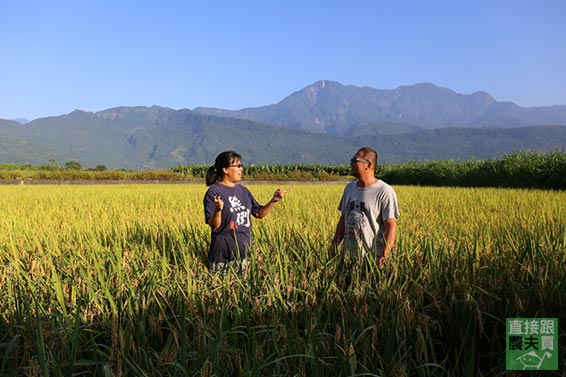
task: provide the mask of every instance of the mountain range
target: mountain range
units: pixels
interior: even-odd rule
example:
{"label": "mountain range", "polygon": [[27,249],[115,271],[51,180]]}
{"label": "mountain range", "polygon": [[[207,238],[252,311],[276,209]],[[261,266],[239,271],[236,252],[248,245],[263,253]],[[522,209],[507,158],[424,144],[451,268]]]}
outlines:
{"label": "mountain range", "polygon": [[316,82],[292,94],[275,104],[260,107],[231,110],[201,107],[176,110],[164,107],[118,107],[93,113],[77,110],[65,115],[41,118],[22,124],[16,121],[0,120],[0,163],[18,163],[45,164],[54,159],[58,162],[77,161],[87,168],[102,164],[110,168],[137,169],[157,169],[192,164],[212,164],[217,154],[231,148],[242,154],[245,163],[263,164],[296,163],[344,164],[360,146],[372,146],[379,152],[382,163],[446,159],[460,160],[493,158],[521,150],[541,151],[564,150],[566,146],[566,106],[521,107],[509,102],[498,102],[485,91],[467,95],[426,83],[385,90],[347,85],[325,80]]}

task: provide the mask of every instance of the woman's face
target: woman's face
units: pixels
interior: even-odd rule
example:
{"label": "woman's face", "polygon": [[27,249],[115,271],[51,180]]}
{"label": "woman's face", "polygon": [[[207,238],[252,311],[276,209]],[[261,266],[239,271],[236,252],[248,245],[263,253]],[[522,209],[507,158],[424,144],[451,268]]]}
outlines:
{"label": "woman's face", "polygon": [[234,183],[238,182],[242,180],[243,172],[243,166],[240,159],[234,159],[229,167],[223,168],[224,175],[221,181],[225,181],[227,183]]}

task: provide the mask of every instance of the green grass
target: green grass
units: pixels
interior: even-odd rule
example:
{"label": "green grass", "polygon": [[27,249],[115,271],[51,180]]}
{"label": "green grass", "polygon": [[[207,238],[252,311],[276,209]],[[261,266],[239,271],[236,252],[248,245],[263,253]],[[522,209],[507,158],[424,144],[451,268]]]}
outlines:
{"label": "green grass", "polygon": [[[0,186],[0,361],[0,375],[146,375],[150,376],[273,375],[303,375],[472,376],[505,374],[505,317],[559,317],[561,356],[559,375],[564,371],[565,286],[563,267],[566,261],[566,193],[531,190],[437,188],[396,186],[401,210],[396,251],[383,270],[371,263],[363,268],[340,258],[329,259],[327,252],[339,214],[336,208],[344,185],[330,185],[291,185],[291,191],[266,219],[254,221],[255,252],[247,276],[221,279],[209,274],[204,264],[209,238],[202,207],[205,185]],[[271,185],[249,185],[259,202],[268,201],[276,187]]]}

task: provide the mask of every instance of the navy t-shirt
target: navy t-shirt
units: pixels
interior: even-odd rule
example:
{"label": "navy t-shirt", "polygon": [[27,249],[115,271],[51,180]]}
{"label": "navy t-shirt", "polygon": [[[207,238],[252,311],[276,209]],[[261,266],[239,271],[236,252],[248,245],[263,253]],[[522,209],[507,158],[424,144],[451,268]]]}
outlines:
{"label": "navy t-shirt", "polygon": [[251,245],[251,233],[252,227],[251,216],[256,217],[261,207],[247,188],[239,184],[232,187],[217,183],[210,186],[205,195],[204,200],[205,221],[208,222],[215,211],[214,197],[219,196],[225,204],[221,213],[221,224],[219,228],[212,231],[210,249],[208,256],[208,262],[224,262],[233,261],[239,253],[240,258],[245,258]]}

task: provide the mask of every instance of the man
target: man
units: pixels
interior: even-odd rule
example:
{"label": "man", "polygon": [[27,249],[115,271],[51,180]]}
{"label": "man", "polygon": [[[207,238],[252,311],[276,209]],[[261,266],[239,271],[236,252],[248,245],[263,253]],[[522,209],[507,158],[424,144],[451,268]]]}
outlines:
{"label": "man", "polygon": [[331,253],[335,251],[343,240],[343,251],[361,257],[364,261],[369,254],[378,259],[380,266],[389,257],[395,243],[397,219],[399,215],[397,197],[395,192],[391,186],[375,177],[375,172],[378,156],[376,151],[367,147],[359,149],[350,162],[350,174],[358,179],[346,185],[338,208],[341,213],[332,242]]}

